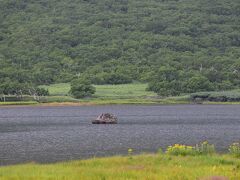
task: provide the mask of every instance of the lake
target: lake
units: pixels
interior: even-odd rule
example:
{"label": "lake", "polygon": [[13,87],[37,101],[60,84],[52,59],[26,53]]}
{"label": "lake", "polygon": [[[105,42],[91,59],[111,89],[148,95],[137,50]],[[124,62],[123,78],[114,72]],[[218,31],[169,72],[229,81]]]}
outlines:
{"label": "lake", "polygon": [[[160,147],[164,149],[169,145],[179,143],[193,145],[202,141],[207,140],[211,143],[215,144],[216,148],[219,152],[226,152],[230,144],[240,140],[240,105],[163,105],[159,106],[145,105],[106,105],[108,106],[48,107],[39,106],[31,107],[0,107],[0,165],[4,165],[31,162],[47,163],[51,162],[90,158],[96,156],[108,156],[120,154],[127,154],[128,149],[132,148],[135,153],[146,152],[156,152]],[[119,124],[113,125],[92,125],[90,121],[100,114],[100,113],[109,112],[115,114],[119,119]]]}

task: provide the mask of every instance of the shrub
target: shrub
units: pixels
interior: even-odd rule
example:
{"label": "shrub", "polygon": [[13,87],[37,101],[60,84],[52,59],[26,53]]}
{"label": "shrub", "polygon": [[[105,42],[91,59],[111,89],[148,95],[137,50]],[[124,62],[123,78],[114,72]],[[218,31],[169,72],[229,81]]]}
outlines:
{"label": "shrub", "polygon": [[195,146],[191,146],[176,144],[173,146],[169,146],[166,151],[167,154],[174,155],[180,155],[184,156],[189,155],[195,156],[196,155],[209,155],[215,153],[215,150],[214,145],[209,144],[207,141],[205,141],[200,144],[198,144]]}
{"label": "shrub", "polygon": [[239,159],[240,155],[240,143],[232,143],[234,144],[230,145],[229,150],[230,154],[234,156],[234,157],[238,157]]}
{"label": "shrub", "polygon": [[124,74],[116,73],[109,73],[111,74],[107,74],[104,79],[105,79],[105,83],[108,84],[124,84],[131,83],[132,81],[132,79],[128,76]]}
{"label": "shrub", "polygon": [[80,99],[78,98],[88,97],[92,96],[96,91],[95,87],[91,85],[89,81],[84,79],[76,79],[71,82],[71,85],[70,94],[72,94],[75,98]]}
{"label": "shrub", "polygon": [[148,91],[152,91],[158,93],[158,95],[166,97],[167,96],[175,96],[180,95],[181,89],[181,84],[177,81],[174,80],[170,82],[166,81],[156,82],[150,82],[146,90]]}
{"label": "shrub", "polygon": [[180,155],[184,156],[189,155],[196,155],[196,151],[195,151],[194,147],[185,145],[176,144],[173,146],[169,146],[166,151],[167,154],[174,155]]}
{"label": "shrub", "polygon": [[214,88],[212,84],[207,77],[201,75],[197,75],[191,78],[187,81],[186,86],[187,92],[193,93],[194,92],[205,91],[209,91],[214,90]]}
{"label": "shrub", "polygon": [[48,96],[49,95],[49,91],[43,88],[36,88],[35,90],[37,95],[40,96]]}
{"label": "shrub", "polygon": [[237,91],[225,91],[221,92],[206,92],[192,93],[190,97],[192,100],[196,101],[197,99],[209,101],[224,102],[228,102],[226,101],[233,102],[231,101],[236,102],[240,101],[240,93]]}
{"label": "shrub", "polygon": [[215,149],[214,145],[208,143],[210,142],[207,141],[202,142],[201,144],[197,144],[195,147],[195,149],[198,155],[199,154],[206,155],[210,154],[214,154],[215,153]]}

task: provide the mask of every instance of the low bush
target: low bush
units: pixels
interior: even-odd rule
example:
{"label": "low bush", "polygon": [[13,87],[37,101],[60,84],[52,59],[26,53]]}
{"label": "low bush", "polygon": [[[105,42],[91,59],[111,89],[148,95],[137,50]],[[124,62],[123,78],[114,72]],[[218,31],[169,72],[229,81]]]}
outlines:
{"label": "low bush", "polygon": [[201,144],[197,144],[195,147],[195,151],[199,154],[201,155],[205,155],[214,154],[215,153],[215,149],[214,145],[208,143],[210,142],[207,141],[202,142]]}
{"label": "low bush", "polygon": [[190,146],[178,144],[176,144],[173,146],[169,146],[166,151],[166,154],[173,155],[179,155],[183,156],[190,155],[194,156],[197,155],[210,155],[215,153],[215,149],[214,145],[210,144],[206,141],[203,142],[194,146]]}
{"label": "low bush", "polygon": [[226,91],[224,92],[208,92],[192,93],[190,96],[191,100],[195,101],[199,101],[199,100],[203,101],[207,101],[224,102],[239,102],[240,100],[240,92],[236,91]]}
{"label": "low bush", "polygon": [[33,96],[28,95],[18,96],[13,95],[1,96],[0,94],[0,102],[11,102],[26,101],[35,101]]}
{"label": "low bush", "polygon": [[233,144],[229,146],[229,150],[230,154],[234,156],[235,157],[236,157],[240,158],[240,143],[233,143]]}
{"label": "low bush", "polygon": [[166,154],[175,155],[180,155],[184,156],[189,155],[197,155],[194,147],[185,145],[176,144],[172,146],[169,146],[166,151]]}

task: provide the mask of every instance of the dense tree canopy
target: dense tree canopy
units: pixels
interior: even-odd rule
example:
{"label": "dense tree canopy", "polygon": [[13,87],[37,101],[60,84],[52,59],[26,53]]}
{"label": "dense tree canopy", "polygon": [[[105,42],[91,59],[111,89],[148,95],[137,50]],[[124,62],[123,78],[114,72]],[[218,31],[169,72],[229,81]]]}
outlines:
{"label": "dense tree canopy", "polygon": [[85,79],[75,79],[71,82],[71,86],[70,93],[74,97],[78,99],[86,97],[90,97],[94,94],[96,90],[94,86],[91,85],[91,82]]}
{"label": "dense tree canopy", "polygon": [[[172,95],[187,91],[191,92],[201,90],[215,90],[239,87],[240,77],[240,0],[118,0],[21,0],[0,0],[0,81],[5,82],[9,79],[14,82],[20,83],[47,84],[58,82],[70,82],[74,77],[84,76],[96,84],[114,84],[130,82],[134,80],[150,82],[150,87],[155,84],[155,91],[163,95]],[[199,87],[201,80],[206,80],[204,87]]]}

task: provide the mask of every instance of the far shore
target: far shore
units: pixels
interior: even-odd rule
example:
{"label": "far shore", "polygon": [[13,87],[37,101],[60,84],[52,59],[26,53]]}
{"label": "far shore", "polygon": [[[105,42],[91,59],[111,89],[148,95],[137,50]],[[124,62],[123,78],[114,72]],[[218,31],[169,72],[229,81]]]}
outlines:
{"label": "far shore", "polygon": [[31,96],[27,95],[23,96],[21,101],[15,101],[14,97],[10,97],[10,99],[6,102],[0,102],[0,107],[4,106],[70,106],[82,106],[105,105],[122,105],[126,104],[131,105],[170,105],[193,104],[204,104],[227,105],[240,104],[240,90],[238,89],[226,91],[212,92],[201,92],[189,94],[182,94],[178,96],[164,97],[164,98],[153,92],[146,90],[148,85],[143,83],[122,84],[118,85],[95,85],[96,89],[96,93],[92,97],[88,97],[80,99],[76,99],[69,94],[70,87],[70,83],[61,83],[57,84],[53,84],[46,86],[39,86],[49,91],[49,96],[40,96],[38,102]]}
{"label": "far shore", "polygon": [[164,99],[156,101],[152,101],[146,100],[148,101],[140,100],[136,100],[136,101],[129,99],[115,99],[111,100],[91,100],[79,102],[53,102],[41,103],[34,101],[25,101],[5,102],[0,102],[0,107],[17,107],[21,106],[21,107],[25,106],[29,107],[30,106],[41,106],[45,107],[64,106],[87,106],[106,105],[181,105],[185,104],[194,105],[198,104],[199,105],[239,105],[240,103],[240,102],[218,102],[204,101],[200,103],[196,103],[191,101],[171,101]]}

